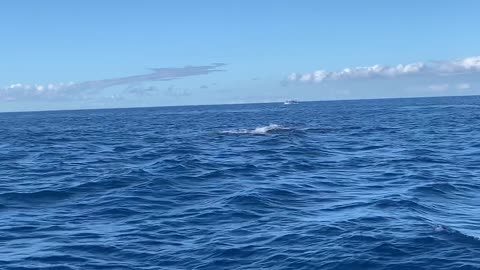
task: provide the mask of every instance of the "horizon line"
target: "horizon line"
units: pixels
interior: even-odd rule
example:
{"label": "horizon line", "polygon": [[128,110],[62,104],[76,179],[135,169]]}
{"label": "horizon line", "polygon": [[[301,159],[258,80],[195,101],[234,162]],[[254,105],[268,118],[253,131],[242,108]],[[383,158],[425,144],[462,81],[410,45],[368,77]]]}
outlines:
{"label": "horizon line", "polygon": [[[101,110],[109,110],[142,109],[164,108],[185,107],[217,106],[234,105],[245,105],[266,104],[270,104],[281,103],[284,101],[270,101],[268,102],[254,102],[224,103],[202,104],[171,105],[145,106],[121,107],[92,108],[66,109],[39,110],[17,111],[0,111],[0,114],[19,113],[31,113],[54,112],[84,111]],[[480,97],[480,94],[476,94],[472,95],[457,95],[435,96],[418,96],[396,97],[389,97],[367,98],[338,99],[312,100],[297,100],[301,103],[322,102],[330,102],[353,101],[382,100],[407,99],[416,99],[439,98],[443,98],[472,97]]]}

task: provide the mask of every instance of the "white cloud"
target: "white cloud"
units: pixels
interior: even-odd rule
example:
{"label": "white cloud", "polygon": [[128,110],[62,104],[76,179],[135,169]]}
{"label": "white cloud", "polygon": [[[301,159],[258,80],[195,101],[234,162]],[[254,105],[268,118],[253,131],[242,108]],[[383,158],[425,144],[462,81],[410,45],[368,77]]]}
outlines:
{"label": "white cloud", "polygon": [[445,91],[449,89],[449,85],[447,84],[439,84],[435,85],[431,85],[430,84],[429,89],[435,92],[441,92]]}
{"label": "white cloud", "polygon": [[35,87],[38,93],[39,91],[40,93],[44,91],[45,87],[43,85],[39,85]]}
{"label": "white cloud", "polygon": [[439,64],[439,70],[443,72],[449,73],[458,72],[479,71],[480,71],[480,56],[476,56],[472,57],[469,57],[461,59],[452,60],[452,61],[443,62]]}
{"label": "white cloud", "polygon": [[298,77],[296,73],[291,73],[287,78],[287,80],[291,81],[295,81],[299,78]]}
{"label": "white cloud", "polygon": [[49,98],[51,99],[55,98],[76,97],[81,96],[86,92],[93,90],[99,90],[111,87],[118,86],[136,84],[145,82],[166,81],[193,76],[206,75],[215,72],[226,71],[221,68],[227,64],[220,63],[213,63],[213,64],[201,66],[188,66],[177,68],[160,68],[152,69],[149,73],[108,79],[93,80],[76,83],[72,82],[66,83],[32,84],[15,83],[5,87],[0,87],[0,100],[35,99],[39,97]]}
{"label": "white cloud", "polygon": [[334,71],[318,70],[304,74],[292,73],[287,77],[287,81],[294,82],[322,82],[330,80],[342,80],[368,78],[392,78],[402,76],[424,74],[442,75],[463,72],[480,72],[480,56],[466,58],[440,62],[430,62],[428,63],[420,62],[405,64],[399,64],[395,66],[386,66],[377,64],[372,66],[348,67],[338,71]]}
{"label": "white cloud", "polygon": [[20,98],[35,98],[41,96],[48,97],[52,97],[67,90],[76,83],[70,82],[69,83],[47,84],[43,85],[39,84],[32,85],[28,84],[16,83],[0,89],[0,99],[11,100],[16,100]]}
{"label": "white cloud", "polygon": [[326,78],[328,77],[328,72],[321,70],[317,71],[316,70],[313,74],[313,80],[316,82],[320,82]]}
{"label": "white cloud", "polygon": [[313,78],[312,74],[307,74],[309,73],[302,75],[301,75],[299,79],[299,80],[304,82],[309,81]]}
{"label": "white cloud", "polygon": [[461,90],[467,90],[471,88],[471,85],[468,83],[461,83],[456,85],[456,89]]}

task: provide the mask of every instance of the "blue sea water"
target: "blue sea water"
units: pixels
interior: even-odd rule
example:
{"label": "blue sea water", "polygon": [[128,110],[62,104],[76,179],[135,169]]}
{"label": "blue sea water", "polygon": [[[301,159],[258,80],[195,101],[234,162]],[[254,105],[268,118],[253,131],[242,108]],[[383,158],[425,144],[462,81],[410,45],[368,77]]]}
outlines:
{"label": "blue sea water", "polygon": [[0,114],[0,269],[410,269],[480,269],[480,97],[433,98],[319,102],[306,102],[295,105],[263,104],[44,112]]}

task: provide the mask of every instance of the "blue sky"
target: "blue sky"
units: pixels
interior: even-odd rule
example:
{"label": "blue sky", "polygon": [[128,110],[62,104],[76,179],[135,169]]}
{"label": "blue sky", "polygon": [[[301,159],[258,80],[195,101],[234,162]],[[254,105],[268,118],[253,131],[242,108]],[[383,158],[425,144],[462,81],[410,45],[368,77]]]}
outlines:
{"label": "blue sky", "polygon": [[0,111],[41,110],[257,102],[280,101],[286,99],[315,100],[480,94],[480,38],[478,34],[480,1],[208,1],[37,1],[7,0],[0,3],[0,37]]}

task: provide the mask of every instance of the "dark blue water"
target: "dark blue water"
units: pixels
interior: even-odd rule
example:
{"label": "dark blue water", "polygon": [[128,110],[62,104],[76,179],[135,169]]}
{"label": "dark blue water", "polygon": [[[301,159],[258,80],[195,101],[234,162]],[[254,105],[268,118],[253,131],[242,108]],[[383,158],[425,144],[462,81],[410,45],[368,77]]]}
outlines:
{"label": "dark blue water", "polygon": [[0,114],[0,269],[480,269],[480,97],[376,100],[301,103],[297,105],[269,104],[46,112]]}

